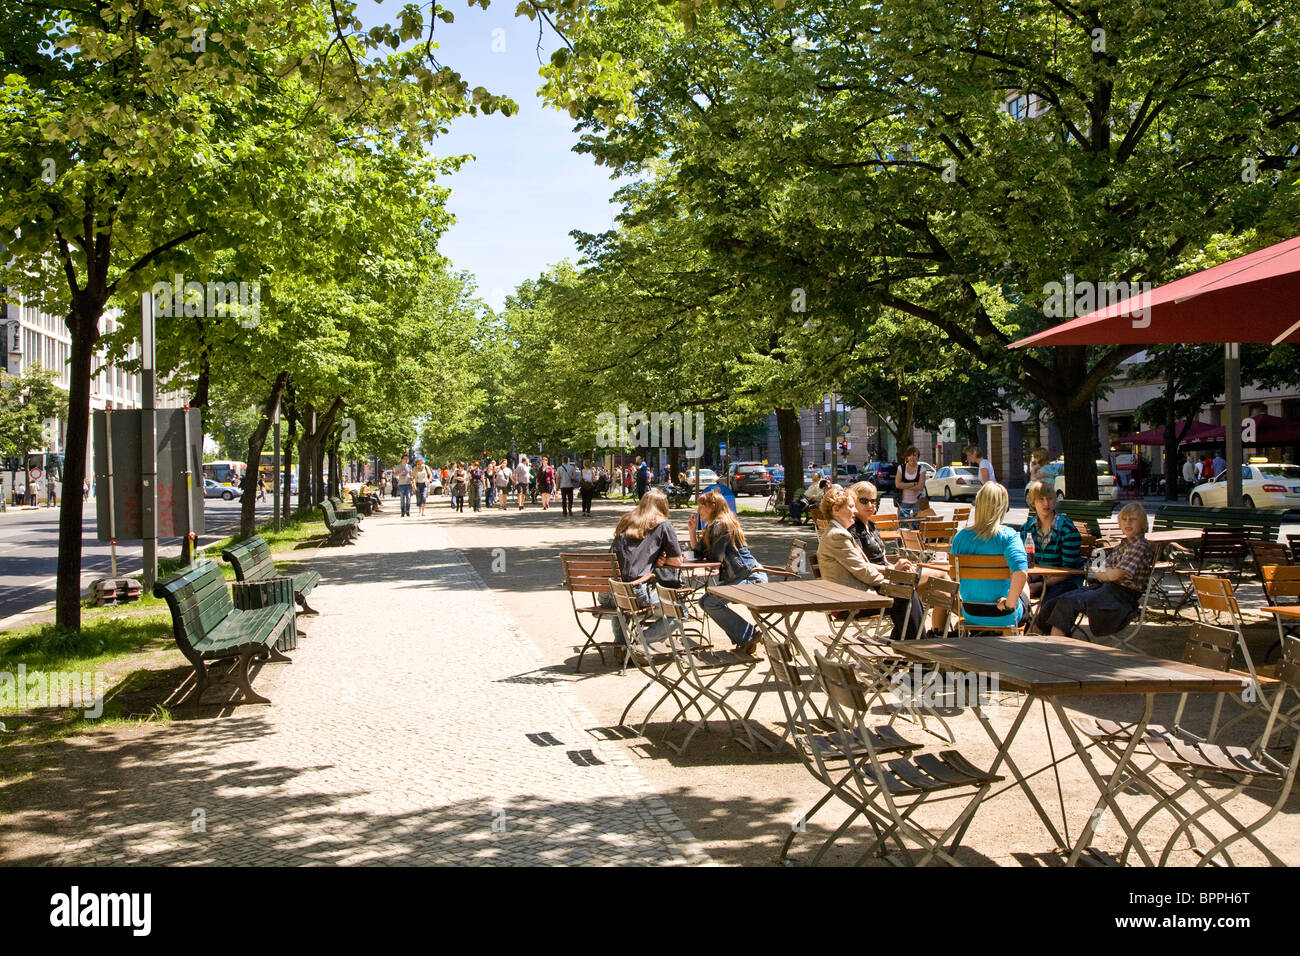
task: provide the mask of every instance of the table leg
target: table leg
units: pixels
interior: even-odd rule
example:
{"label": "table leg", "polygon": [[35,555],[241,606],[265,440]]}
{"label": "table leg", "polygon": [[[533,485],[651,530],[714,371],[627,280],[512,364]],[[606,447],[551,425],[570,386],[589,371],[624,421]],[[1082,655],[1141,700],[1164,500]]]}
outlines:
{"label": "table leg", "polygon": [[[1068,846],[1041,803],[1028,784],[1027,780],[1010,756],[1010,747],[1029,713],[1035,697],[1030,694],[1025,696],[1025,700],[1017,714],[1005,738],[1000,739],[983,706],[976,706],[975,712],[985,731],[998,748],[997,754],[993,763],[989,769],[989,774],[995,774],[1004,761],[1012,773],[1017,783],[1026,796],[1058,848],[1066,849]],[[957,834],[959,840],[964,834],[964,827],[962,833]]]}
{"label": "table leg", "polygon": [[1155,865],[1137,837],[1137,834],[1120,809],[1114,795],[1119,790],[1130,783],[1126,776],[1133,757],[1146,731],[1154,708],[1155,693],[1146,693],[1144,697],[1144,711],[1139,721],[1135,724],[1127,745],[1108,780],[1102,777],[1064,710],[1058,698],[1052,698],[1052,705],[1057,718],[1084,766],[1098,788],[1100,797],[1067,861],[1067,865],[1074,866],[1085,848],[1090,844],[1106,807],[1113,813],[1146,866]]}

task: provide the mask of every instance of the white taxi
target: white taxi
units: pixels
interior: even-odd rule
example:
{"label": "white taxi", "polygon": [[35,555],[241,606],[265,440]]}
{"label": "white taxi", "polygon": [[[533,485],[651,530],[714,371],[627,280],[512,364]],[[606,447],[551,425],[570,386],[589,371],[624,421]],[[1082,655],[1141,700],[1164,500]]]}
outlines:
{"label": "white taxi", "polygon": [[[1249,508],[1256,507],[1300,509],[1300,465],[1273,463],[1264,459],[1252,458],[1242,468],[1243,505]],[[1191,504],[1212,507],[1227,506],[1226,470],[1215,476],[1213,480],[1196,485],[1191,490],[1189,500]]]}

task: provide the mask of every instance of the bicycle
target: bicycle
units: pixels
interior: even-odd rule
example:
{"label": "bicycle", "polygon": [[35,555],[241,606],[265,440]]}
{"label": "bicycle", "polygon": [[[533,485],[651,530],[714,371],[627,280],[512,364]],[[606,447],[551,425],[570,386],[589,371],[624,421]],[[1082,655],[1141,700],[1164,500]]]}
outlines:
{"label": "bicycle", "polygon": [[788,515],[789,508],[785,501],[784,488],[783,482],[779,482],[773,485],[771,493],[764,508],[764,512],[771,511],[778,515],[779,519],[783,522]]}

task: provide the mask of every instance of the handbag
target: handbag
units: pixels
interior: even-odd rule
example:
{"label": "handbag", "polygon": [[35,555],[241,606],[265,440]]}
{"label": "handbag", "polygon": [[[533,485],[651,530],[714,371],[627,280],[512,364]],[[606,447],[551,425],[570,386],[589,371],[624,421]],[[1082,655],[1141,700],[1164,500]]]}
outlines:
{"label": "handbag", "polygon": [[665,565],[654,569],[654,575],[656,583],[666,588],[679,589],[683,587],[680,571],[678,567]]}
{"label": "handbag", "polygon": [[930,500],[927,493],[924,490],[918,493],[916,501],[916,507],[922,511],[930,508]]}

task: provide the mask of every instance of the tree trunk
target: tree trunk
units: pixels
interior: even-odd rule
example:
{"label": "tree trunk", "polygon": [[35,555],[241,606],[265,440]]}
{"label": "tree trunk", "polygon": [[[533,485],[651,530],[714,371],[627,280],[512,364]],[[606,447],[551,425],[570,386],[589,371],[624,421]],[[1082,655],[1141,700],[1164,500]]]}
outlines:
{"label": "tree trunk", "polygon": [[324,475],[324,466],[328,440],[333,430],[334,424],[343,407],[343,401],[340,396],[334,400],[324,417],[319,420],[314,436],[313,449],[314,454],[313,469],[313,505],[318,505],[327,498]]}
{"label": "tree trunk", "polygon": [[[1178,460],[1178,449],[1181,436],[1175,434],[1176,412],[1176,384],[1171,376],[1166,380],[1165,397],[1165,415],[1164,470],[1166,482],[1165,501],[1176,501],[1178,496],[1177,491],[1181,464]],[[1172,372],[1173,361],[1171,356],[1170,367]]]}
{"label": "tree trunk", "polygon": [[282,521],[287,522],[292,511],[291,502],[292,472],[294,449],[296,442],[297,420],[293,386],[292,382],[286,387],[288,414],[288,429],[286,441],[282,445],[282,455],[284,459],[283,470],[283,485],[281,501],[281,515]]}
{"label": "tree trunk", "polygon": [[1061,432],[1066,476],[1066,496],[1075,500],[1098,500],[1097,472],[1095,461],[1095,440],[1092,434],[1093,422],[1091,404],[1086,402],[1074,408],[1053,408],[1053,413]]}
{"label": "tree trunk", "polygon": [[312,464],[314,453],[313,447],[316,422],[316,412],[312,404],[305,404],[302,419],[302,433],[298,441],[299,470],[297,511],[302,512],[309,511],[313,504],[310,487],[312,479]]}
{"label": "tree trunk", "polygon": [[802,488],[802,473],[803,475],[801,430],[797,409],[780,408],[775,410],[777,420],[782,462],[785,468],[785,500],[787,505],[791,505]]}
{"label": "tree trunk", "polygon": [[[68,367],[69,389],[64,467],[64,495],[60,507],[58,563],[56,582],[56,624],[66,630],[79,632],[83,522],[84,503],[80,492],[85,478],[90,418],[90,382],[94,348],[99,336],[99,320],[102,315],[104,300],[83,296],[76,297],[67,321],[71,339]],[[77,493],[67,493],[67,489],[75,489]]]}
{"label": "tree trunk", "polygon": [[252,482],[246,478],[241,499],[240,536],[246,539],[255,532],[255,506],[260,486],[260,456],[277,406],[283,394],[289,375],[288,371],[282,371],[275,380],[258,424],[248,442],[248,454],[246,466],[246,475],[253,476]]}

